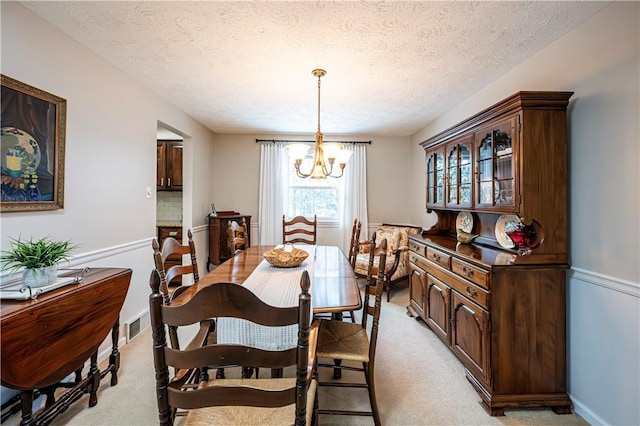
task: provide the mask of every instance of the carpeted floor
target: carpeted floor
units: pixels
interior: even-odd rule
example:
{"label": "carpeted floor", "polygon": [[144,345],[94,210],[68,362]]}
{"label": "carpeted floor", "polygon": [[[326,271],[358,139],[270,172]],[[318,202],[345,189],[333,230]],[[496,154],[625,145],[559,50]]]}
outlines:
{"label": "carpeted floor", "polygon": [[[463,366],[451,352],[424,323],[407,316],[408,289],[405,281],[396,286],[390,302],[383,301],[377,357],[375,366],[377,397],[383,424],[392,425],[587,425],[579,415],[557,415],[550,409],[509,409],[504,417],[489,417],[481,407],[480,398],[465,378]],[[53,425],[121,425],[125,426],[158,424],[150,329],[146,330],[121,349],[122,355],[118,386],[110,387],[108,378],[102,381],[98,396],[98,405],[88,409],[86,395],[54,421]],[[319,395],[320,407],[341,405],[348,409],[368,409],[366,390],[348,390],[336,388],[321,388]],[[368,417],[320,416],[319,425],[373,425],[373,420]],[[18,424],[20,415],[15,415],[6,424]],[[321,379],[329,378],[330,372],[325,369],[321,374]]]}

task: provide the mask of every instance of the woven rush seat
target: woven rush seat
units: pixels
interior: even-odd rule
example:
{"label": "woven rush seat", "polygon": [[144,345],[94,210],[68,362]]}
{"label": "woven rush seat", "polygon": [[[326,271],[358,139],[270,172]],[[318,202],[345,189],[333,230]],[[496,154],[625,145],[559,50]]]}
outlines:
{"label": "woven rush seat", "polygon": [[[184,426],[217,425],[223,426],[238,425],[245,425],[249,426],[258,425],[290,425],[295,417],[295,402],[286,406],[274,408],[256,407],[244,407],[240,410],[232,406],[208,407],[189,411],[184,422]],[[274,390],[295,388],[295,378],[277,378],[275,379],[232,379],[214,380],[200,383],[199,389],[217,386],[245,386],[249,388],[258,388],[268,390]],[[315,395],[317,390],[317,381],[312,380],[307,393],[307,400],[306,421],[307,425],[311,425]]]}
{"label": "woven rush seat", "polygon": [[354,361],[365,362],[369,362],[369,340],[366,333],[361,324],[357,323],[338,321],[321,321],[319,329],[319,345],[317,349],[317,357],[326,358],[331,358]]}

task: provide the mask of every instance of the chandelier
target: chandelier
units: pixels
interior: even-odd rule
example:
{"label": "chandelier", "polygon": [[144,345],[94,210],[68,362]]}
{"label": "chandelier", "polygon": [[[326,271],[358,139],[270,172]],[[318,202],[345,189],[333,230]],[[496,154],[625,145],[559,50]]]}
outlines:
{"label": "chandelier", "polygon": [[[310,148],[310,144],[299,143],[288,146],[288,150],[289,156],[293,158],[297,176],[301,178],[324,179],[328,177],[338,178],[342,176],[347,162],[348,162],[353,151],[344,149],[342,144],[338,143],[323,143],[323,136],[320,126],[320,97],[321,77],[325,76],[327,71],[320,69],[315,69],[311,73],[318,78],[318,120],[317,131],[315,135],[315,144],[313,157],[312,168],[306,173],[300,170],[301,165],[307,153]],[[337,161],[340,169],[339,175],[333,174],[334,165]]]}

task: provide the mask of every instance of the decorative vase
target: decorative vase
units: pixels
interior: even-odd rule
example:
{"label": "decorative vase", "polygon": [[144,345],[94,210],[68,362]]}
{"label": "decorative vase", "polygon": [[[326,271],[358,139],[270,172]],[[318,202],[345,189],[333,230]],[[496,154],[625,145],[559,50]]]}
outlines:
{"label": "decorative vase", "polygon": [[531,254],[532,250],[540,246],[544,239],[544,231],[541,225],[540,225],[534,218],[529,226],[523,223],[516,224],[515,229],[505,231],[506,235],[512,240],[520,256],[525,256]]}
{"label": "decorative vase", "polygon": [[57,272],[58,266],[55,264],[50,266],[41,268],[29,268],[24,270],[22,278],[22,284],[32,287],[42,287],[53,283],[57,278]]}

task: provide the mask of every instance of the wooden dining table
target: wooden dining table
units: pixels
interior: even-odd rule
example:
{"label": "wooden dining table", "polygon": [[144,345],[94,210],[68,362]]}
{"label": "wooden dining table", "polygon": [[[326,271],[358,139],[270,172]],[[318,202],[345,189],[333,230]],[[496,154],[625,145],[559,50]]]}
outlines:
{"label": "wooden dining table", "polygon": [[[315,246],[313,262],[313,271],[309,271],[312,276],[311,290],[313,314],[330,314],[339,315],[343,312],[350,311],[356,311],[362,307],[362,300],[357,281],[351,266],[341,249],[336,246]],[[263,253],[278,246],[270,245],[255,245],[241,251],[215,268],[196,283],[188,287],[179,297],[172,301],[172,305],[177,306],[184,304],[201,289],[215,283],[228,282],[243,284],[254,271],[264,260]],[[302,245],[296,247],[305,249]]]}

